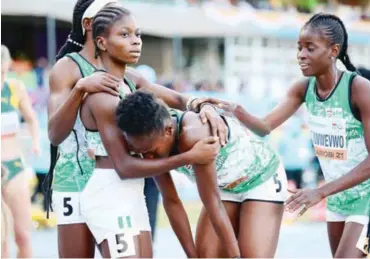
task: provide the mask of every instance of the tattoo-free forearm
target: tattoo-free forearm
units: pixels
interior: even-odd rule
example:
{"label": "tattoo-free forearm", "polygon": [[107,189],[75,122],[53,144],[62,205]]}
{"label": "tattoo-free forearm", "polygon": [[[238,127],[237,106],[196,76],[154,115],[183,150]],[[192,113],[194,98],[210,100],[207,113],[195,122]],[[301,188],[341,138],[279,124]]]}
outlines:
{"label": "tattoo-free forearm", "polygon": [[62,102],[54,112],[49,109],[48,132],[49,138],[53,145],[58,145],[66,139],[71,132],[74,126],[81,103],[83,98],[84,92],[76,85],[65,100],[57,100],[58,96],[54,97],[51,94],[49,107],[58,106],[51,102]]}
{"label": "tattoo-free forearm", "polygon": [[366,159],[351,171],[345,175],[318,188],[318,190],[324,198],[337,193],[353,187],[369,179],[370,177],[370,157],[367,157]]}

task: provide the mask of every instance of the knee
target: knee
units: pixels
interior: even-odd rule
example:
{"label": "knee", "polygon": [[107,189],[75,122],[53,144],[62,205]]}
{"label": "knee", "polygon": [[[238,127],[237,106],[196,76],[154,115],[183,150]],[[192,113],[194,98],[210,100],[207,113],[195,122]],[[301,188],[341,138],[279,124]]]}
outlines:
{"label": "knee", "polygon": [[18,246],[19,247],[28,246],[30,243],[31,237],[31,233],[29,231],[25,230],[15,230],[15,234],[14,232],[15,237],[15,241]]}

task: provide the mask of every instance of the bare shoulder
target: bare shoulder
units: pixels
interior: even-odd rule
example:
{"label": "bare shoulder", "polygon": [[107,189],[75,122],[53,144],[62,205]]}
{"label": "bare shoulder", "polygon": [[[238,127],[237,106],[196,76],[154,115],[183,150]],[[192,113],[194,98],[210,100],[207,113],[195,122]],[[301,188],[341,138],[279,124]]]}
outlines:
{"label": "bare shoulder", "polygon": [[108,109],[116,108],[120,100],[119,97],[103,92],[99,92],[95,93],[87,94],[84,98],[83,105],[86,105],[91,108],[98,109],[103,109],[110,108]]}
{"label": "bare shoulder", "polygon": [[353,91],[357,92],[368,91],[370,90],[370,81],[367,79],[359,75],[357,75],[353,80],[352,84],[353,90]]}
{"label": "bare shoulder", "polygon": [[183,118],[181,125],[181,133],[179,137],[179,149],[181,152],[185,152],[191,149],[198,141],[210,136],[211,136],[211,129],[209,124],[203,124],[200,119],[199,114],[192,112],[186,112]]}
{"label": "bare shoulder", "polygon": [[303,98],[306,92],[307,86],[308,88],[309,78],[302,78],[298,80],[297,80],[294,82],[289,90],[289,94],[294,96],[296,97]]}
{"label": "bare shoulder", "polygon": [[363,77],[359,75],[358,75],[353,79],[352,86],[352,101],[357,105],[361,105],[362,101],[363,102],[368,105],[370,102],[370,81]]}
{"label": "bare shoulder", "polygon": [[[71,89],[77,81],[82,77],[80,70],[78,66],[72,59],[67,57],[63,57],[55,63],[50,72],[50,89],[68,86],[70,86]],[[67,82],[62,84],[57,82]]]}
{"label": "bare shoulder", "polygon": [[92,93],[86,94],[86,95],[85,99],[96,100],[102,100],[100,99],[107,100],[111,100],[118,99],[119,101],[119,97],[105,92],[94,92],[96,93]]}

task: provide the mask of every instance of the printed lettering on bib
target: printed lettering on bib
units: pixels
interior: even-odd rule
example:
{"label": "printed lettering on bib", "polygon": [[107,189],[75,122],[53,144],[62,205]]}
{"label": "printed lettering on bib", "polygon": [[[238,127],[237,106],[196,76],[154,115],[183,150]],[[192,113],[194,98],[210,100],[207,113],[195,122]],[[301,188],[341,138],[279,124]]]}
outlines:
{"label": "printed lettering on bib", "polygon": [[326,118],[318,117],[310,114],[309,118],[309,122],[311,133],[312,141],[314,145],[315,153],[318,158],[333,160],[347,160],[347,151],[346,128],[346,120],[341,118],[333,118],[333,116]]}

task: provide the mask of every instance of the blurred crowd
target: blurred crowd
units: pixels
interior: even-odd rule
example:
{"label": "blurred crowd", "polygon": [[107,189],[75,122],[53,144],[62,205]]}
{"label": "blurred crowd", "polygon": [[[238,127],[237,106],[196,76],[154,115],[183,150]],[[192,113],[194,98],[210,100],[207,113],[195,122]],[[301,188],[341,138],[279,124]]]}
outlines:
{"label": "blurred crowd", "polygon": [[[144,76],[151,77],[151,80],[176,91],[185,93],[194,96],[209,96],[234,102],[241,104],[251,113],[259,116],[263,116],[275,106],[283,96],[274,94],[274,92],[285,91],[290,82],[276,82],[268,83],[268,87],[264,88],[257,82],[248,82],[240,80],[239,90],[232,94],[226,93],[224,85],[222,81],[217,79],[213,80],[206,79],[193,82],[185,80],[167,80],[164,78],[157,78],[155,71],[146,65],[138,67]],[[305,109],[302,108],[291,118],[284,124],[270,135],[268,139],[279,153],[283,160],[288,175],[294,187],[314,186],[321,180],[320,169],[318,163],[314,156],[313,149],[310,139],[309,132],[305,122]],[[49,166],[49,143],[47,135],[47,106],[49,94],[48,76],[50,69],[46,58],[41,58],[34,62],[22,60],[15,60],[8,77],[21,79],[26,86],[34,108],[38,116],[40,127],[40,133],[41,149],[44,151],[40,157],[29,157],[30,165],[41,180],[48,170]],[[360,72],[366,77],[370,71],[360,67]],[[255,88],[256,83],[260,86]]]}
{"label": "blurred crowd", "polygon": [[[240,7],[260,9],[268,10],[283,11],[294,11],[302,13],[310,13],[318,11],[318,9],[328,11],[332,11],[336,9],[341,5],[345,5],[351,8],[353,12],[353,15],[358,16],[364,20],[370,20],[370,1],[366,0],[298,0],[207,0],[176,0],[175,3],[181,4],[194,5],[198,5],[210,2],[214,4],[223,5],[235,6]],[[163,0],[164,3],[169,1]]]}

